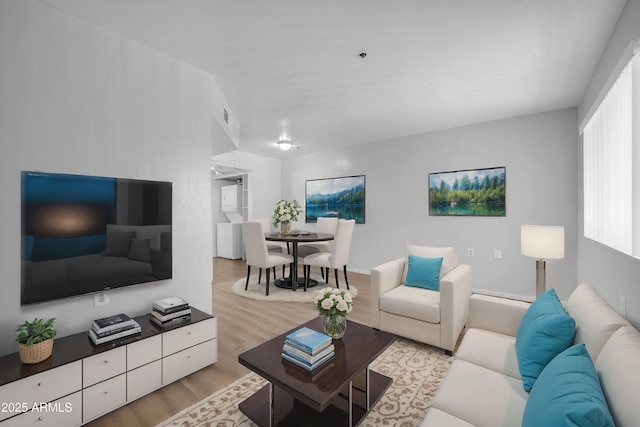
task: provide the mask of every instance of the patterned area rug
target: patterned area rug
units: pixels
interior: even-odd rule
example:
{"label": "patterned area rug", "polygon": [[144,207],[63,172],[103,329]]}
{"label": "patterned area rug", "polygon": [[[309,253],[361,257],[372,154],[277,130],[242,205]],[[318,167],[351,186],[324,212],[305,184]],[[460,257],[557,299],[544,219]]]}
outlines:
{"label": "patterned area rug", "polygon": [[[265,296],[266,290],[266,281],[264,274],[260,284],[257,283],[258,279],[257,275],[250,276],[248,289],[245,291],[246,278],[239,280],[232,285],[232,292],[240,296],[247,298],[264,301],[302,302],[312,302],[312,298],[315,290],[323,289],[325,287],[335,287],[331,284],[327,285],[322,281],[317,286],[310,288],[305,293],[302,288],[298,288],[295,292],[289,289],[279,288],[273,284],[273,280],[271,280],[269,291],[269,296]],[[357,289],[351,286],[350,291],[353,299],[357,296]],[[343,288],[344,284],[340,287]]]}
{"label": "patterned area rug", "polygon": [[[418,426],[423,420],[432,398],[438,389],[453,359],[445,355],[442,350],[399,337],[371,366],[372,369],[393,379],[392,384],[378,403],[360,425],[367,427],[388,426],[403,427]],[[238,404],[265,385],[266,381],[254,373],[251,373],[157,426],[158,427],[211,427],[256,426],[238,410]]]}

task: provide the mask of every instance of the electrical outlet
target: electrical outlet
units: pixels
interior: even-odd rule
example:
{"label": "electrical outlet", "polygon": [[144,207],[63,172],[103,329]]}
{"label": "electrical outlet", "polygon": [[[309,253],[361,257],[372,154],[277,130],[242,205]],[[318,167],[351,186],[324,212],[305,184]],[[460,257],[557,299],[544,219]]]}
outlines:
{"label": "electrical outlet", "polygon": [[494,259],[499,260],[503,259],[502,258],[502,253],[500,249],[494,249],[493,253],[494,255]]}
{"label": "electrical outlet", "polygon": [[621,315],[626,316],[626,299],[624,296],[620,296],[619,307],[619,311]]}
{"label": "electrical outlet", "polygon": [[467,248],[467,255],[470,259],[471,258],[475,257],[475,252],[474,248]]}

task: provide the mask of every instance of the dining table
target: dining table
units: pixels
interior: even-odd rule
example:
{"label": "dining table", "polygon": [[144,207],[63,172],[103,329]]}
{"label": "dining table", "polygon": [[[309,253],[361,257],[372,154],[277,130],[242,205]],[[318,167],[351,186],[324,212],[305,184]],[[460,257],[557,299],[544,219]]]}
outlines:
{"label": "dining table", "polygon": [[[276,280],[275,285],[281,288],[286,288],[296,291],[298,286],[304,286],[304,277],[298,277],[298,244],[302,242],[309,242],[330,241],[334,239],[334,235],[327,233],[307,232],[303,231],[298,234],[284,234],[277,232],[265,233],[265,240],[270,241],[286,242],[291,245],[291,254],[293,258],[293,266],[290,270],[290,277]],[[310,278],[308,287],[316,286],[318,282]]]}

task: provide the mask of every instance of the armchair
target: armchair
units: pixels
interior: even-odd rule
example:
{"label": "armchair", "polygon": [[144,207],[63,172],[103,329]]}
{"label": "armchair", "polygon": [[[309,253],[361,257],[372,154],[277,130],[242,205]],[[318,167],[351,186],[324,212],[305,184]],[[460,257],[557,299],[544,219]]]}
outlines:
{"label": "armchair", "polygon": [[[458,264],[457,256],[454,248],[436,248],[407,245],[407,257],[387,262],[373,268],[371,275],[371,311],[372,327],[444,349],[447,354],[453,354],[458,338],[469,318],[469,302],[472,284],[472,266]],[[439,291],[405,285],[409,255],[432,258],[443,257],[438,283]]]}

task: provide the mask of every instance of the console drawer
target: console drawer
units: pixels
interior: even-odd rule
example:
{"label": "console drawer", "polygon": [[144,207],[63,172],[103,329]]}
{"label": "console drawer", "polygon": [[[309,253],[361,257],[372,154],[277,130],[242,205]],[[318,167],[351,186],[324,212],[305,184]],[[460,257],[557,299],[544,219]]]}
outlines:
{"label": "console drawer", "polygon": [[162,373],[162,383],[165,385],[211,364],[217,361],[217,344],[216,339],[213,339],[197,345],[171,355],[163,359]]}
{"label": "console drawer", "polygon": [[83,387],[87,387],[107,379],[126,372],[126,347],[122,346],[112,350],[105,352],[83,359]]}
{"label": "console drawer", "polygon": [[162,338],[159,334],[155,336],[127,345],[127,370],[131,370],[160,359],[162,355]]}
{"label": "console drawer", "polygon": [[196,323],[163,333],[163,356],[167,356],[187,348],[211,339],[216,337],[217,318],[211,318]]}
{"label": "console drawer", "polygon": [[5,421],[1,427],[28,427],[32,426],[47,427],[70,427],[82,425],[82,393],[79,391],[71,395],[64,397],[52,402],[38,411],[31,411]]}
{"label": "console drawer", "polygon": [[106,413],[126,403],[126,373],[94,385],[83,390],[82,402],[83,414],[83,422],[86,422]]}
{"label": "console drawer", "polygon": [[129,402],[138,398],[162,386],[162,363],[160,359],[151,363],[127,372],[127,401]]}
{"label": "console drawer", "polygon": [[[82,368],[80,360],[37,374],[33,375],[11,383],[6,384],[0,387],[0,402],[7,403],[25,404],[29,411],[34,403],[49,402],[58,398],[72,393],[82,388]],[[0,421],[16,414],[15,412],[0,412]]]}

